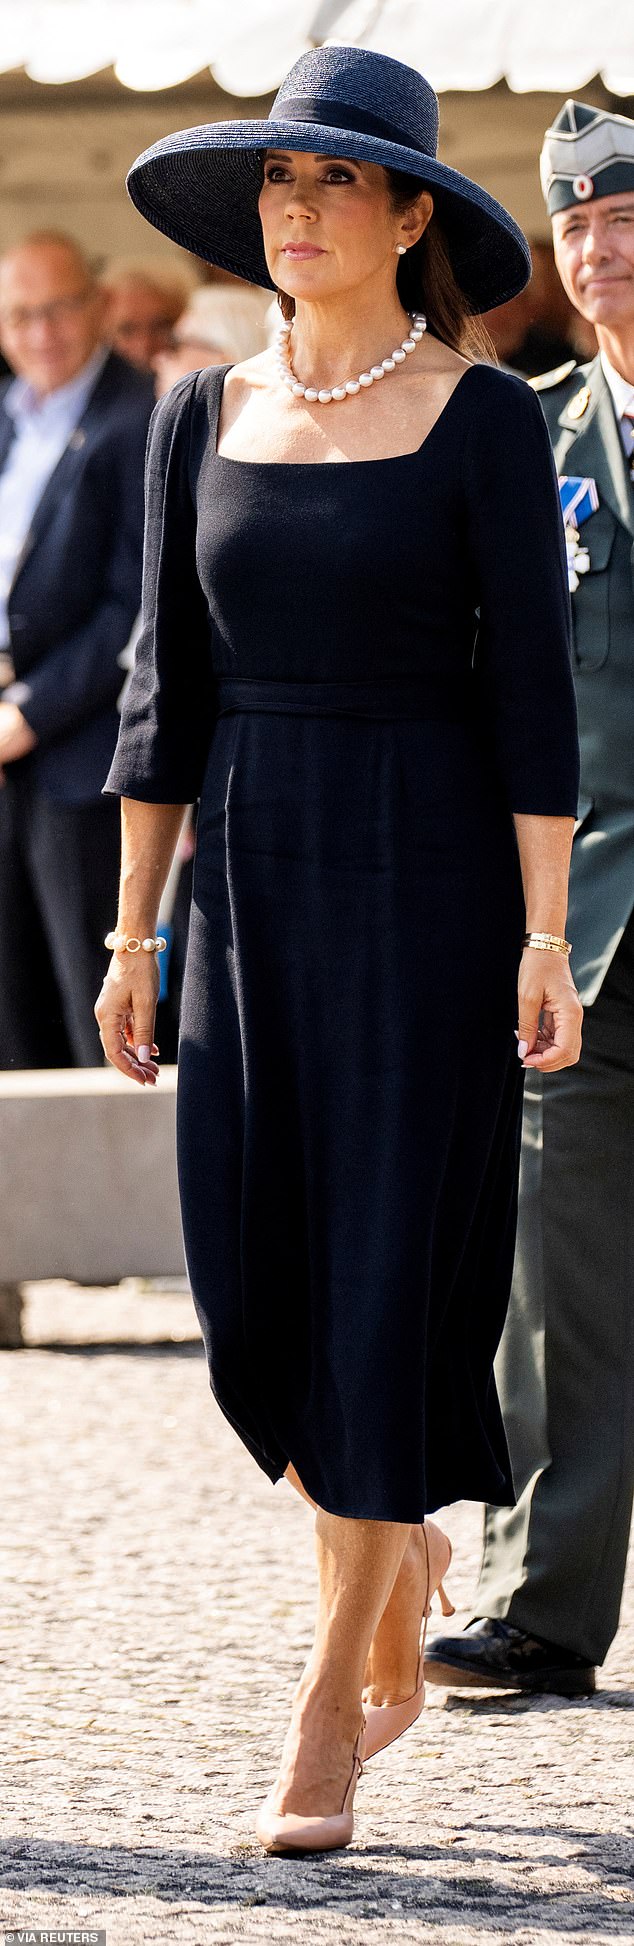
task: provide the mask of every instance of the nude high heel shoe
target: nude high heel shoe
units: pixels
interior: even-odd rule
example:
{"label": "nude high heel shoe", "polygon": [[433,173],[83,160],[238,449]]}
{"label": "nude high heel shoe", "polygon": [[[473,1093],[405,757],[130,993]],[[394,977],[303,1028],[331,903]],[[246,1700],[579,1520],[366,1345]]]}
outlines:
{"label": "nude high heel shoe", "polygon": [[[426,1522],[421,1525],[425,1541],[427,1564],[427,1587],[419,1649],[416,1689],[410,1697],[397,1704],[365,1705],[366,1729],[364,1749],[364,1763],[387,1747],[407,1730],[418,1719],[424,1706],[425,1690],[423,1671],[426,1634],[433,1596],[438,1591],[443,1615],[448,1616],[456,1612],[443,1587],[443,1577],[447,1573],[452,1557],[452,1546],[450,1541],[434,1523]],[[430,1556],[430,1532],[436,1543],[444,1542],[444,1548],[435,1547],[434,1551],[445,1556],[439,1574],[432,1570]]]}
{"label": "nude high heel shoe", "polygon": [[364,1719],[352,1754],[352,1769],[340,1813],[327,1816],[303,1816],[292,1812],[276,1813],[267,1797],[258,1814],[255,1827],[257,1838],[267,1853],[304,1853],[328,1851],[349,1846],[353,1836],[353,1801],[357,1783],[362,1773],[363,1764],[365,1723]]}

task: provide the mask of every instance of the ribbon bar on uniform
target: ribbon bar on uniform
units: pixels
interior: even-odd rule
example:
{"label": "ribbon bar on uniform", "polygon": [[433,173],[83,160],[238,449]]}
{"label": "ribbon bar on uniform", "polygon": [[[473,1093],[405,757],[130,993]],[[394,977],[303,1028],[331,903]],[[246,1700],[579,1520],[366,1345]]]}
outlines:
{"label": "ribbon bar on uniform", "polygon": [[599,506],[599,496],[595,480],[591,477],[573,476],[559,476],[558,480],[562,513],[565,525],[579,528]]}

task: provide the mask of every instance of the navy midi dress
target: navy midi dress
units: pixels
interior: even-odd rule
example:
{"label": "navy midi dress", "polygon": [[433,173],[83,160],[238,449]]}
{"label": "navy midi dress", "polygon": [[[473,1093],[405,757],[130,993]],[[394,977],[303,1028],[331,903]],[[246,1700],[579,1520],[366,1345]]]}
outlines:
{"label": "navy midi dress", "polygon": [[187,1261],[216,1401],[272,1481],[292,1462],[309,1494],[331,1514],[411,1522],[457,1497],[511,1504],[514,1492],[492,1368],[508,1301],[514,1250],[523,1075],[517,1055],[517,975],[526,913],[512,813],[576,815],[578,758],[564,545],[553,460],[539,402],[524,381],[481,364],[467,369],[420,449],[388,460],[300,464],[229,460],[215,450],[225,366],[182,379],[155,410],[148,446],[144,624],[107,790],[155,803],[200,800],[191,925],[182,1009],[178,1096],[178,1162]]}

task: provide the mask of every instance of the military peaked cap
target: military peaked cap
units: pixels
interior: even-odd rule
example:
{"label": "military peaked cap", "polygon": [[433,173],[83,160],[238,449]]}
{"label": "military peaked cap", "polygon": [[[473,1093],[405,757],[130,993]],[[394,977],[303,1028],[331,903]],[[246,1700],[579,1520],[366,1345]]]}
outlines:
{"label": "military peaked cap", "polygon": [[634,190],[634,120],[568,98],[553,124],[546,132],[540,160],[541,183],[549,214],[624,190]]}

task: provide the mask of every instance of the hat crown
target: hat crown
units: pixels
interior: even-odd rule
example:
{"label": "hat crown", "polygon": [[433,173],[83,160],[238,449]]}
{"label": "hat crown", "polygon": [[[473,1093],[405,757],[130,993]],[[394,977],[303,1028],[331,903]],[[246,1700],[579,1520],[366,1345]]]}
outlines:
{"label": "hat crown", "polygon": [[548,210],[551,215],[568,207],[616,193],[631,192],[634,188],[634,120],[569,97],[545,134],[540,160],[540,176]]}
{"label": "hat crown", "polygon": [[[393,58],[368,49],[337,45],[310,50],[299,57],[280,86],[268,119],[284,119],[284,104],[303,100],[359,113],[381,118],[383,123],[391,123],[395,137],[435,158],[437,153],[439,117],[438,99],[430,83],[417,71]],[[337,116],[333,113],[331,125],[337,127]]]}
{"label": "hat crown", "polygon": [[593,124],[600,118],[602,111],[590,104],[578,101],[572,98],[568,98],[556,117],[548,134],[564,134],[571,136],[579,135]]}

